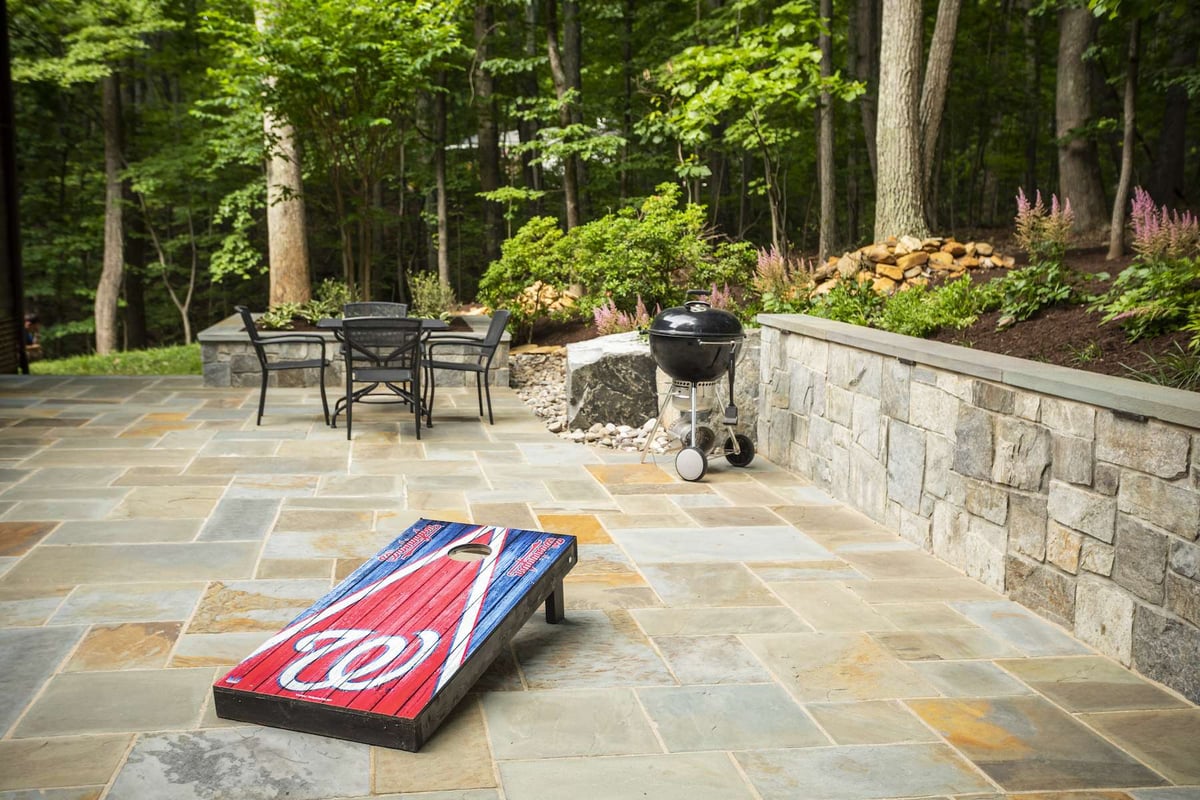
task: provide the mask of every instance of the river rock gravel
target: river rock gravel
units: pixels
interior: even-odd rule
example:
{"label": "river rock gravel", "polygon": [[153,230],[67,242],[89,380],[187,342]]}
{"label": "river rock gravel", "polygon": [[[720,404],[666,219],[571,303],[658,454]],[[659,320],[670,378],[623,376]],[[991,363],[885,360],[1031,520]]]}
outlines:
{"label": "river rock gravel", "polygon": [[[646,420],[641,426],[633,426],[617,421],[594,424],[587,429],[568,429],[567,417],[566,370],[566,350],[561,347],[539,347],[511,353],[509,359],[510,385],[535,414],[544,420],[548,430],[563,439],[590,445],[625,451],[641,451],[654,425],[655,419]],[[649,448],[651,453],[662,453],[669,449],[670,437],[660,428]]]}

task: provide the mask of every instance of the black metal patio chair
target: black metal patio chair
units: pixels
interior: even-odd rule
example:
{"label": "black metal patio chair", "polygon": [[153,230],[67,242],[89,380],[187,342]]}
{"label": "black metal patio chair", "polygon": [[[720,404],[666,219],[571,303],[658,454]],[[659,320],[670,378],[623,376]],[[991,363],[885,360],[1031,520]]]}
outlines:
{"label": "black metal patio chair", "polygon": [[[260,425],[264,413],[266,392],[270,373],[291,370],[317,369],[319,373],[319,384],[325,424],[331,423],[325,388],[325,368],[330,365],[325,352],[326,339],[319,334],[289,333],[266,336],[260,335],[250,311],[244,306],[235,306],[235,311],[241,315],[246,332],[254,349],[262,370],[259,404],[256,425]],[[292,344],[319,344],[321,348],[321,356],[317,359],[303,359],[269,358],[267,349]]]}
{"label": "black metal patio chair", "polygon": [[[501,309],[494,312],[486,334],[483,338],[460,336],[439,336],[429,339],[426,345],[427,360],[425,364],[428,376],[429,410],[430,420],[436,384],[432,374],[436,370],[444,370],[475,373],[479,413],[483,416],[484,398],[486,394],[489,424],[494,424],[490,392],[489,372],[510,315],[509,311]],[[435,358],[435,348],[450,346],[468,349],[466,360],[454,361]]]}
{"label": "black metal patio chair", "polygon": [[421,321],[416,318],[372,317],[347,317],[342,320],[341,333],[346,385],[345,395],[335,405],[331,424],[336,427],[337,416],[344,412],[346,416],[347,440],[352,436],[353,406],[357,403],[405,403],[413,408],[417,439],[421,437],[421,416],[424,410],[421,388],[422,372],[422,344]]}

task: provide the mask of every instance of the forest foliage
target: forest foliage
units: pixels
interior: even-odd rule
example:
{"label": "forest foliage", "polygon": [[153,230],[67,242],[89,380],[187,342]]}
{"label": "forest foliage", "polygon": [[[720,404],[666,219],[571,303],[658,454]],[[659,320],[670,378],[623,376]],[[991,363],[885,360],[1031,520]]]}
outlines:
{"label": "forest foliage", "polygon": [[[279,142],[264,134],[264,112],[291,123],[302,168],[312,286],[331,279],[369,288],[370,299],[408,301],[411,286],[446,261],[453,296],[503,302],[536,279],[582,285],[580,312],[676,302],[689,285],[755,286],[757,250],[774,251],[784,264],[816,249],[822,185],[836,188],[836,244],[845,250],[869,241],[875,198],[871,111],[878,106],[880,0],[835,0],[829,21],[805,0],[588,0],[419,1],[403,0],[9,0],[26,304],[43,322],[43,346],[50,355],[86,352],[94,346],[93,304],[103,261],[106,187],[102,83],[119,78],[124,277],[121,289],[121,338],[127,348],[179,343],[241,304],[266,308],[267,258],[265,160]],[[1017,189],[1056,192],[1059,182],[1055,102],[1058,4],[976,0],[964,3],[958,21],[947,98],[924,212],[931,230],[964,238],[985,227],[1010,228]],[[1200,181],[1195,95],[1200,89],[1197,0],[1099,6],[1085,67],[1094,76],[1092,117],[1072,133],[1093,146],[1105,203],[1115,196],[1121,165],[1124,84],[1135,21],[1161,32],[1141,37],[1133,177],[1159,204],[1186,210]],[[818,176],[816,111],[826,94],[834,114],[834,171]],[[849,285],[821,303],[853,309],[868,301]],[[820,31],[831,34],[833,74],[821,74]],[[1152,300],[1157,272],[1122,278]],[[920,8],[928,47],[940,3],[929,0]],[[781,286],[762,295],[762,307],[791,302]],[[567,230],[569,196],[574,193],[577,224]],[[1169,280],[1192,281],[1187,260]],[[966,303],[947,288],[946,305]],[[438,224],[439,185],[446,210]]]}

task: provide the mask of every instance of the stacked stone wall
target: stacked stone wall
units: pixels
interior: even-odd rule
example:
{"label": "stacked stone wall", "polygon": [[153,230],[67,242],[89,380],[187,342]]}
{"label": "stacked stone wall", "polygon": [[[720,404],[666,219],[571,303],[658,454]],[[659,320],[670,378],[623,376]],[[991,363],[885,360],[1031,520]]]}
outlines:
{"label": "stacked stone wall", "polygon": [[[895,530],[901,536],[1063,626],[1100,651],[1200,701],[1200,432],[1198,395],[1099,376],[1037,364],[805,318],[763,317],[761,368],[762,387],[758,442],[768,459],[806,476],[821,488]],[[1179,408],[1168,422],[1139,412],[1139,404],[1156,409]],[[1101,404],[1085,398],[1120,396],[1128,383],[1130,403]],[[1062,396],[1029,387],[1070,385],[1075,380],[1081,387]],[[929,347],[935,355],[922,364],[922,350]]]}
{"label": "stacked stone wall", "polygon": [[[233,315],[203,331],[197,337],[200,342],[204,385],[216,387],[259,387],[261,379],[261,369],[254,350],[245,332],[239,315]],[[325,341],[324,353],[330,363],[325,372],[326,387],[344,386],[343,362],[339,354],[339,343],[331,332],[320,332]],[[317,387],[320,373],[318,369],[276,371],[269,376],[269,386]],[[273,358],[292,360],[318,359],[322,352],[321,346],[314,343],[296,343],[273,346],[270,351]],[[491,385],[507,386],[509,382],[508,359],[510,336],[506,332],[496,353],[490,373]],[[475,374],[462,371],[436,370],[434,375],[438,387],[457,386],[474,386]],[[437,359],[451,361],[474,360],[476,350],[445,345],[436,352]],[[479,316],[465,317],[478,337],[486,332],[490,318]]]}

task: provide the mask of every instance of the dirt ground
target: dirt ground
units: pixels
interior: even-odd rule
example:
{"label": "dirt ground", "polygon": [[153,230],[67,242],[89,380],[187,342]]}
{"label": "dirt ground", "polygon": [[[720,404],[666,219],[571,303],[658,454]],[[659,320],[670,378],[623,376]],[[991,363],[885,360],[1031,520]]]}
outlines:
{"label": "dirt ground", "polygon": [[[1089,311],[1086,306],[1056,306],[1043,310],[1030,319],[1015,324],[1005,330],[996,329],[999,312],[988,312],[970,327],[962,330],[944,330],[929,338],[976,349],[1100,373],[1127,377],[1130,369],[1141,370],[1150,366],[1150,359],[1174,351],[1176,343],[1185,346],[1189,336],[1181,331],[1132,342],[1127,340],[1124,330],[1115,323],[1102,324],[1102,315]],[[1130,262],[1130,257],[1110,261],[1105,259],[1105,248],[1097,247],[1068,251],[1065,263],[1073,269],[1093,275],[1109,273],[1109,280],[1098,280],[1087,283],[1087,291],[1097,295],[1106,290],[1111,282]],[[972,273],[973,280],[984,281],[1000,275],[1002,271]]]}

